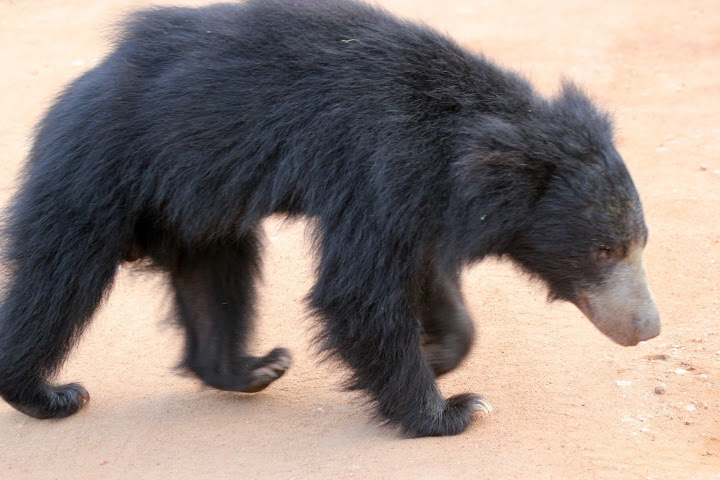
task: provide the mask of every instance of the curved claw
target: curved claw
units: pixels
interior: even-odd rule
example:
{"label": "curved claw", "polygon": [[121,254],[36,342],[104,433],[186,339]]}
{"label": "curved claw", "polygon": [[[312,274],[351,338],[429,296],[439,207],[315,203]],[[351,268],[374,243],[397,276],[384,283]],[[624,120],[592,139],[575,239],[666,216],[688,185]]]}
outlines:
{"label": "curved claw", "polygon": [[479,412],[483,414],[488,414],[492,412],[492,408],[490,404],[483,398],[479,397],[476,401],[474,405],[474,410]]}

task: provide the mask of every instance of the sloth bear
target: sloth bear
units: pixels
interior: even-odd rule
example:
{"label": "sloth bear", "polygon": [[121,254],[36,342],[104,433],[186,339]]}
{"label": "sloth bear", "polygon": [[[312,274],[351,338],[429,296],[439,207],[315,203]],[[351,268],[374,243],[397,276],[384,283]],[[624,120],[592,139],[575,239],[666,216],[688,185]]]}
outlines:
{"label": "sloth bear", "polygon": [[20,187],[6,212],[3,257],[7,280],[0,309],[0,395],[15,408],[36,418],[61,418],[75,413],[90,399],[80,384],[57,385],[49,382],[109,289],[119,263],[143,258],[169,275],[186,344],[183,366],[211,387],[240,392],[257,392],[282,375],[291,362],[289,353],[280,347],[261,357],[246,352],[260,262],[261,220],[271,214],[309,217],[317,249],[316,282],[308,296],[309,309],[321,321],[320,349],[346,363],[352,373],[347,387],[365,392],[375,402],[379,416],[409,436],[453,435],[467,429],[475,412],[491,410],[484,398],[470,393],[443,399],[434,379],[459,365],[473,342],[474,330],[458,286],[462,268],[487,256],[505,256],[548,286],[550,298],[574,302],[604,334],[623,345],[634,345],[659,334],[659,319],[640,258],[648,237],[639,198],[624,164],[613,145],[611,123],[578,88],[566,82],[555,98],[541,98],[523,78],[457,46],[455,42],[427,27],[399,19],[376,7],[344,0],[253,0],[198,8],[156,8],[136,13],[121,27],[113,52],[63,91],[38,126]]}

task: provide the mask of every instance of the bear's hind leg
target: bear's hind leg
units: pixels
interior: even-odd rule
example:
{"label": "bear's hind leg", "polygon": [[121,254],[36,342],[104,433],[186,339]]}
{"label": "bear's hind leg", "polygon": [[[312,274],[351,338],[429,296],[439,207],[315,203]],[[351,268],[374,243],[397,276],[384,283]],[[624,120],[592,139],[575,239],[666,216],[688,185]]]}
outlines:
{"label": "bear's hind leg", "polygon": [[474,339],[474,327],[463,301],[459,288],[457,276],[437,276],[428,281],[423,301],[424,307],[421,316],[423,329],[422,340],[423,349],[426,359],[437,377],[456,368],[469,351]]}
{"label": "bear's hind leg", "polygon": [[124,231],[128,230],[120,215],[99,219],[99,214],[73,216],[65,213],[62,203],[56,200],[57,211],[36,213],[33,201],[36,197],[28,195],[15,205],[13,221],[9,224],[6,257],[9,261],[9,281],[0,308],[0,396],[19,411],[36,418],[62,418],[74,414],[88,402],[89,394],[82,385],[75,383],[56,385],[48,381],[57,371],[93,314],[113,279],[117,265],[122,257]]}
{"label": "bear's hind leg", "polygon": [[260,242],[256,233],[251,232],[237,240],[199,249],[180,252],[171,269],[172,282],[175,292],[179,320],[186,333],[186,349],[183,366],[209,386],[223,390],[252,393],[262,390],[275,380],[282,376],[291,363],[289,351],[279,347],[264,356],[257,357],[245,355],[246,341],[251,329],[255,296],[255,280],[259,273]]}

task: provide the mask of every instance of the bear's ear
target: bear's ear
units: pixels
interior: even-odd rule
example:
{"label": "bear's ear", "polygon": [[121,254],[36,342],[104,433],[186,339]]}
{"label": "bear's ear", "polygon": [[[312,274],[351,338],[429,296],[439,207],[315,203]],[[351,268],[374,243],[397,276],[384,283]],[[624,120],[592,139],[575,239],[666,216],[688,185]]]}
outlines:
{"label": "bear's ear", "polygon": [[567,107],[573,107],[578,110],[587,113],[591,112],[596,113],[596,108],[581,87],[576,84],[567,78],[563,78],[561,84],[560,93],[553,99],[553,104],[557,106],[561,105]]}
{"label": "bear's ear", "polygon": [[[605,139],[611,142],[613,135],[613,128],[612,117],[609,113],[598,108],[581,88],[574,83],[567,79],[563,79],[560,93],[552,100],[550,114],[553,120],[550,124],[557,122],[556,129],[561,131],[567,129],[587,137],[592,144],[592,139]],[[557,131],[556,136],[562,134]]]}

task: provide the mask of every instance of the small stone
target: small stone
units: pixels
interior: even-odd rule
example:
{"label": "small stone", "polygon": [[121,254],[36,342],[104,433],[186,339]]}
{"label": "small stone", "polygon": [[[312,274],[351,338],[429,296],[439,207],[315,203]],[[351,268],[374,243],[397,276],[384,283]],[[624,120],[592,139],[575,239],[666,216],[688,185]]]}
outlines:
{"label": "small stone", "polygon": [[665,393],[667,388],[665,384],[664,383],[660,383],[662,384],[655,386],[654,390],[655,394],[661,395]]}
{"label": "small stone", "polygon": [[700,170],[703,171],[707,170],[707,165],[705,164],[701,164],[700,166]]}
{"label": "small stone", "polygon": [[679,375],[684,375],[688,373],[688,371],[684,369],[677,369],[673,372]]}
{"label": "small stone", "polygon": [[696,410],[696,406],[692,404],[684,406],[684,409],[689,412],[695,412]]}
{"label": "small stone", "polygon": [[616,383],[617,386],[622,387],[626,387],[631,385],[633,383],[630,381],[617,380]]}

